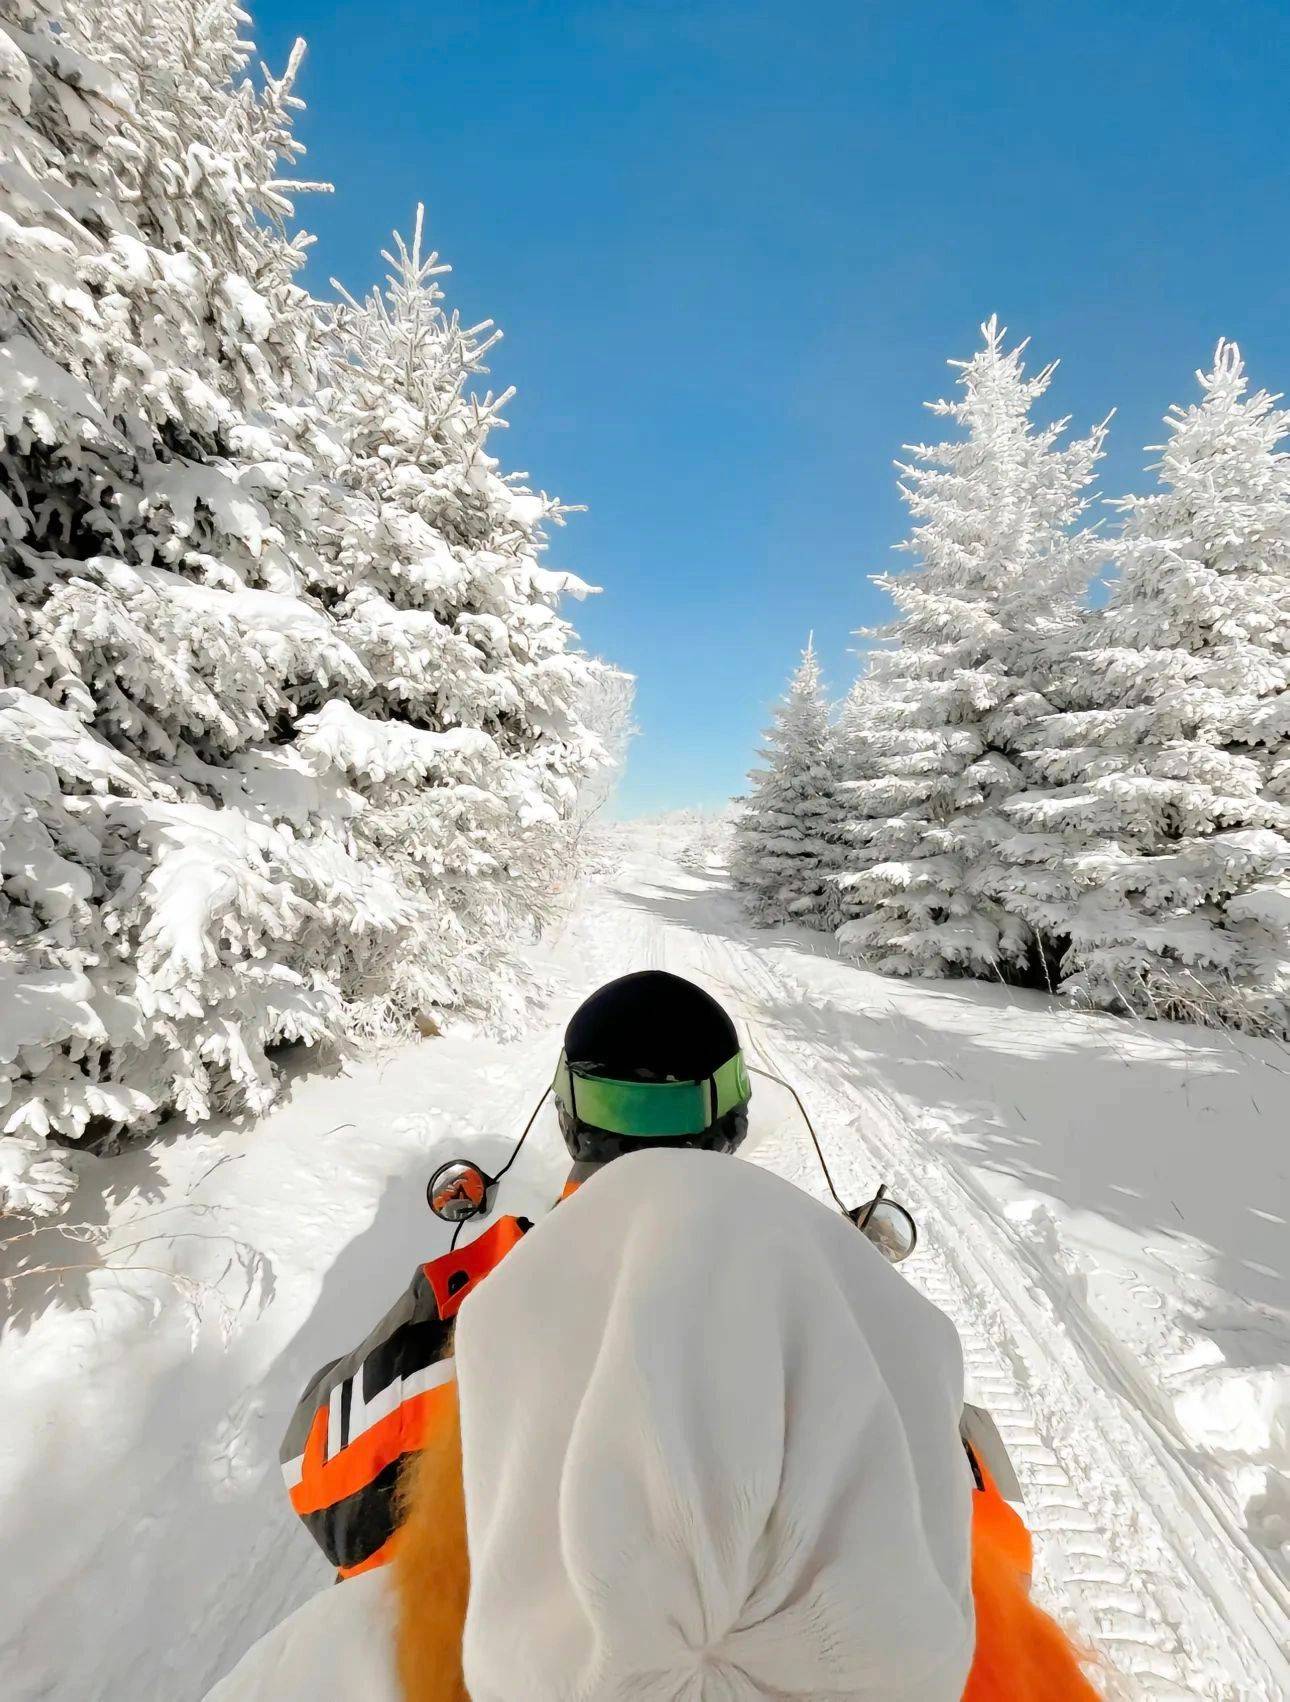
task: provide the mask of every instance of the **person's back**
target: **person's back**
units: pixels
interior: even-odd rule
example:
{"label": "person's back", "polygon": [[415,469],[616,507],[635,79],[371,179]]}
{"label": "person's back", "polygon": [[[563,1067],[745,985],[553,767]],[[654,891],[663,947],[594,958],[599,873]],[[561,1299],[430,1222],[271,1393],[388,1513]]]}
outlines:
{"label": "person's back", "polygon": [[[633,1155],[605,1169],[526,1240],[463,1309],[457,1352],[472,1579],[462,1641],[465,1688],[473,1702],[589,1698],[883,1697],[886,1702],[959,1702],[971,1660],[970,1472],[959,1438],[963,1375],[956,1333],[944,1316],[915,1293],[847,1221],[760,1168],[699,1151]],[[438,1698],[438,1654],[418,1654],[421,1566],[413,1539],[400,1552],[402,1672],[409,1697]],[[413,1480],[413,1524],[437,1522],[428,1477]],[[498,1399],[497,1366],[506,1365],[506,1398]]]}

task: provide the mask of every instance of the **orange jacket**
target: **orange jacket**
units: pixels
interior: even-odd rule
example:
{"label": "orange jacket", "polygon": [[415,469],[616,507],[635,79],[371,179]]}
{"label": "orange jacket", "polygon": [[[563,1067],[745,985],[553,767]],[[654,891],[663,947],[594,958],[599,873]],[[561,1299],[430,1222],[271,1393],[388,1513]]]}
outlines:
{"label": "orange jacket", "polygon": [[[462,1641],[469,1590],[469,1576],[459,1430],[454,1388],[446,1421],[405,1475],[405,1518],[393,1562],[398,1608],[398,1669],[406,1702],[470,1702],[462,1672]],[[985,1490],[973,1497],[973,1587],[976,1616],[976,1650],[962,1702],[1096,1702],[1097,1693],[1080,1670],[1079,1656],[1056,1623],[1033,1604],[1027,1591],[1032,1545],[1024,1524],[986,1476]]]}

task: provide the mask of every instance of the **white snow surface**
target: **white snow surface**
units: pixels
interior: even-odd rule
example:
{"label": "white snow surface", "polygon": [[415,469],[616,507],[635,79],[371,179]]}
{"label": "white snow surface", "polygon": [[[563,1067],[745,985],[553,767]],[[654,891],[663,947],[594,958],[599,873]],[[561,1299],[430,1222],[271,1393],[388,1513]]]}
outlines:
{"label": "white snow surface", "polygon": [[[1269,1042],[1067,1011],[1046,998],[972,982],[889,981],[838,959],[827,939],[801,929],[751,930],[718,871],[682,869],[683,829],[633,825],[605,884],[580,897],[536,957],[557,988],[541,1026],[507,1044],[460,1029],[353,1064],[342,1078],[302,1074],[282,1105],[260,1119],[177,1131],[117,1158],[72,1157],[81,1181],[66,1218],[1,1247],[8,1325],[0,1344],[0,1522],[11,1561],[0,1597],[0,1665],[7,1702],[197,1702],[257,1638],[330,1582],[326,1563],[285,1503],[275,1452],[291,1404],[310,1373],[360,1340],[421,1262],[446,1248],[447,1231],[426,1212],[423,1186],[434,1164],[459,1151],[498,1164],[549,1077],[563,1020],[587,989],[627,969],[662,966],[700,981],[733,1010],[753,1063],[783,1076],[807,1100],[842,1195],[859,1201],[881,1180],[914,1209],[923,1232],[907,1276],[950,1315],[964,1340],[971,1397],[992,1408],[1015,1461],[1038,1542],[1037,1590],[1046,1605],[1102,1655],[1108,1696],[1279,1700],[1290,1694],[1290,1054]],[[757,1079],[748,1155],[819,1195],[824,1190],[809,1142],[784,1090]],[[567,1161],[554,1121],[545,1113],[504,1189],[503,1209],[539,1214],[557,1194]]]}

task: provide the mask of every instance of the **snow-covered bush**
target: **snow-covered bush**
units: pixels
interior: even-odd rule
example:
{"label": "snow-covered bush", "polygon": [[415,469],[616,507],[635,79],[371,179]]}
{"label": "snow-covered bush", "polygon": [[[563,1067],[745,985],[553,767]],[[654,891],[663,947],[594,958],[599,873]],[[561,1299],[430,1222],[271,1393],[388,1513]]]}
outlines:
{"label": "snow-covered bush", "polygon": [[1238,347],[1220,342],[1199,403],[1169,412],[1156,492],[1122,499],[1123,534],[1115,550],[1121,574],[1105,611],[1090,617],[1057,679],[1064,711],[1035,728],[1027,765],[1040,783],[1009,809],[1020,829],[1010,854],[1037,879],[1025,912],[1065,952],[1065,991],[1083,1003],[1288,1034],[1290,1024],[1290,458],[1280,446],[1290,433],[1290,414],[1263,390],[1251,395]]}
{"label": "snow-covered bush", "polygon": [[618,864],[609,873],[619,873],[625,848],[645,845],[658,856],[689,870],[716,874],[728,870],[732,850],[734,826],[738,813],[737,801],[716,808],[684,807],[647,817],[637,817],[606,832],[617,845]]}
{"label": "snow-covered bush", "polygon": [[869,676],[873,699],[865,736],[878,772],[848,788],[855,810],[847,830],[857,855],[845,891],[870,913],[843,923],[838,936],[843,946],[894,974],[1035,975],[1035,935],[1010,900],[1027,875],[999,852],[1014,830],[1002,807],[1024,781],[1016,756],[1030,729],[1051,707],[1031,683],[1034,655],[1073,621],[1103,548],[1093,533],[1079,527],[1106,428],[1060,447],[1066,421],[1036,428],[1029,414],[1050,385],[1054,366],[1026,378],[1019,348],[1008,350],[996,319],[983,327],[984,347],[960,368],[961,398],[929,404],[933,412],[965,429],[966,437],[939,444],[910,446],[913,463],[901,465],[903,494],[916,522],[905,548],[918,558],[914,571],[877,580],[891,593],[903,617],[880,634],[891,648],[873,652]]}
{"label": "snow-covered bush", "polygon": [[829,879],[839,857],[836,833],[832,832],[836,810],[835,747],[814,646],[809,641],[782,703],[777,707],[761,753],[767,766],[750,774],[753,784],[735,819],[731,864],[732,879],[752,920],[765,925],[791,920],[826,929],[835,923],[836,888]]}
{"label": "snow-covered bush", "polygon": [[[351,1021],[432,999],[491,998],[495,962],[540,901],[566,813],[594,750],[573,709],[585,672],[551,604],[575,583],[537,567],[541,523],[559,510],[500,477],[482,445],[498,404],[464,398],[482,346],[423,298],[419,335],[372,303],[330,320],[293,281],[307,239],[287,234],[293,184],[275,174],[300,151],[289,133],[298,50],[282,79],[251,84],[234,0],[2,0],[0,25],[0,883],[0,1210],[53,1211],[71,1178],[48,1141],[144,1127],[172,1109],[197,1118],[222,1105],[261,1110],[274,1094],[270,1049],[281,1041],[336,1042]],[[397,381],[378,362],[384,335],[406,365]]]}
{"label": "snow-covered bush", "polygon": [[602,811],[612,798],[625,770],[629,747],[638,730],[633,718],[636,684],[635,677],[600,659],[593,659],[588,667],[586,681],[578,701],[578,717],[582,726],[596,741],[600,752],[578,789],[576,812],[579,822],[586,823]]}
{"label": "snow-covered bush", "polygon": [[714,872],[728,870],[733,852],[734,835],[738,812],[736,805],[730,804],[715,809],[678,812],[668,820],[675,820],[682,829],[680,848],[676,854],[676,860],[681,867],[700,872]]}

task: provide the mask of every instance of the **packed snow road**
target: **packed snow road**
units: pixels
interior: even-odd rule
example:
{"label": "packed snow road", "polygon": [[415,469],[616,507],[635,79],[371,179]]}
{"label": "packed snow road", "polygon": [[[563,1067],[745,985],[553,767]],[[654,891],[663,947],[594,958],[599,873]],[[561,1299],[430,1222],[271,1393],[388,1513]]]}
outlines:
{"label": "packed snow road", "polygon": [[[1203,1044],[1069,1018],[1001,991],[894,986],[837,961],[815,936],[749,931],[719,877],[678,868],[666,843],[634,829],[607,884],[583,896],[543,955],[562,986],[542,1031],[511,1045],[451,1034],[356,1068],[346,1080],[303,1079],[284,1108],[253,1128],[186,1135],[88,1173],[85,1191],[108,1192],[119,1257],[86,1274],[80,1308],[32,1303],[0,1347],[0,1370],[18,1426],[0,1451],[0,1517],[23,1567],[0,1605],[0,1669],[15,1700],[195,1702],[259,1634],[328,1581],[323,1561],[286,1509],[273,1457],[283,1418],[306,1376],[357,1341],[400,1289],[413,1264],[442,1250],[447,1233],[426,1214],[421,1189],[432,1165],[455,1150],[497,1160],[546,1082],[567,1012],[592,985],[631,968],[664,967],[701,981],[733,1010],[754,1062],[793,1085],[811,1108],[841,1194],[859,1201],[882,1179],[918,1214],[923,1238],[906,1271],[959,1326],[974,1394],[996,1414],[1019,1471],[1039,1544],[1039,1594],[1105,1660],[1109,1696],[1279,1700],[1290,1694],[1282,1457],[1276,1452],[1287,1412],[1284,1270],[1277,1264],[1276,1148],[1244,1135],[1232,1107],[1257,1097],[1274,1131],[1286,1127],[1289,1079],[1260,1055],[1211,1055]],[[824,1187],[807,1137],[784,1090],[758,1080],[748,1155],[818,1194]],[[543,1119],[506,1185],[505,1209],[540,1213],[562,1180],[565,1153],[553,1123]],[[1142,1106],[1160,1104],[1178,1079],[1187,1108],[1168,1115],[1168,1203],[1181,1221],[1203,1206],[1206,1232],[1161,1229],[1149,1165],[1127,1143],[1151,1138]],[[1249,1225],[1216,1185],[1178,1175],[1210,1113],[1224,1128],[1230,1185],[1258,1196]],[[1088,1183],[1108,1127],[1126,1155],[1106,1186],[1125,1190],[1120,1216]],[[1086,1114],[1071,1117],[1071,1080],[1080,1082]]]}

